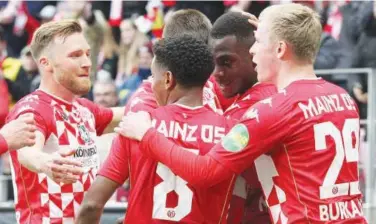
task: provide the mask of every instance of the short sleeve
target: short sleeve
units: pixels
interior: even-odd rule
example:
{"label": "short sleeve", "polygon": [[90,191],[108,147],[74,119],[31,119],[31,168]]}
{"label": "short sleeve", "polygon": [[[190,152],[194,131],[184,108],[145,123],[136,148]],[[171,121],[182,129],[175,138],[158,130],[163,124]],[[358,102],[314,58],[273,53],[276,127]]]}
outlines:
{"label": "short sleeve", "polygon": [[30,96],[23,99],[17,103],[13,109],[12,109],[7,118],[7,123],[18,118],[20,116],[24,114],[33,114],[37,130],[41,132],[44,136],[46,140],[47,139],[52,131],[49,127],[50,117],[52,113],[51,108],[45,105],[41,102],[31,96]]}
{"label": "short sleeve", "polygon": [[103,107],[103,106],[98,105],[89,100],[82,98],[81,98],[77,100],[81,105],[86,107],[93,113],[95,120],[95,126],[98,136],[102,135],[102,134],[113,118],[113,113],[112,109]]}
{"label": "short sleeve", "polygon": [[129,152],[129,147],[131,143],[129,139],[122,137],[118,135],[114,138],[109,155],[105,161],[101,169],[99,170],[98,175],[103,176],[121,185],[128,179],[129,175],[129,159],[130,161]]}
{"label": "short sleeve", "polygon": [[221,142],[214,147],[209,153],[210,156],[234,172],[239,174],[243,171],[251,166],[256,158],[265,153],[275,148],[283,141],[283,137],[288,130],[287,126],[288,124],[288,118],[282,115],[285,114],[278,105],[271,107],[271,101],[265,100],[256,104],[247,110],[240,122],[233,127],[227,135],[223,138]]}

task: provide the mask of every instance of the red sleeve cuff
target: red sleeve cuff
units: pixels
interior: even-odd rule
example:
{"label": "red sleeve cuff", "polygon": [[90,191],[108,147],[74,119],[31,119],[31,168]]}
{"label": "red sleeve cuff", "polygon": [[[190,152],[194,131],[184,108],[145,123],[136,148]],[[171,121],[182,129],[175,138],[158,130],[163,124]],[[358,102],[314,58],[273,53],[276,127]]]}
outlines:
{"label": "red sleeve cuff", "polygon": [[[102,135],[104,131],[111,122],[113,118],[114,114],[111,108],[104,108],[101,115],[101,119],[105,119],[105,122],[101,123],[98,127],[97,125],[97,135],[100,136]],[[96,122],[98,122],[97,120]]]}
{"label": "red sleeve cuff", "polygon": [[125,181],[121,181],[122,177],[108,170],[102,169],[97,173],[97,176],[101,176],[113,181],[119,184],[120,185],[124,184]]}
{"label": "red sleeve cuff", "polygon": [[0,135],[0,155],[8,151],[8,145],[6,141],[2,135]]}

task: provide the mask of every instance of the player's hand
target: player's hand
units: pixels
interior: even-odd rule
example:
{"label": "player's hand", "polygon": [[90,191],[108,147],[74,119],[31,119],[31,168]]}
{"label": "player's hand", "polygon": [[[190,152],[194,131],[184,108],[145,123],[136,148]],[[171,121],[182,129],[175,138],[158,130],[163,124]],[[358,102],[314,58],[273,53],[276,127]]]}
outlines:
{"label": "player's hand", "polygon": [[256,16],[250,13],[246,12],[242,12],[242,15],[246,16],[248,18],[248,22],[254,26],[256,29],[258,26],[259,21],[258,18]]}
{"label": "player's hand", "polygon": [[64,153],[56,153],[51,155],[47,160],[42,169],[43,172],[53,180],[57,183],[70,184],[74,183],[79,180],[83,173],[82,164],[79,162],[67,157],[75,153],[72,149],[70,152]]}
{"label": "player's hand", "polygon": [[138,140],[140,141],[148,130],[152,127],[151,119],[149,113],[142,111],[135,113],[129,113],[125,116],[122,119],[122,120],[117,128],[115,128],[115,132],[125,137]]}
{"label": "player's hand", "polygon": [[3,136],[7,143],[10,150],[14,150],[22,148],[28,146],[33,146],[35,143],[36,134],[35,136],[36,127],[35,125],[34,116],[31,114],[24,114],[26,115],[22,115],[15,120],[13,120],[7,124],[0,130],[0,134]]}

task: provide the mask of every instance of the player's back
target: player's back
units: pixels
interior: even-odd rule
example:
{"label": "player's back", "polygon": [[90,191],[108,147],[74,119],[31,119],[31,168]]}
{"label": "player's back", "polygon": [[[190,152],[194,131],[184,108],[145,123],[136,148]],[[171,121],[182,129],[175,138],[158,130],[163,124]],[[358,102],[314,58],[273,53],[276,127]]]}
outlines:
{"label": "player's back", "polygon": [[[325,223],[366,223],[362,213],[361,196],[359,189],[358,167],[359,129],[359,116],[355,103],[346,91],[321,79],[316,80],[302,80],[294,82],[276,96],[263,101],[263,108],[273,108],[273,113],[278,113],[274,121],[277,125],[269,130],[270,135],[279,136],[281,145],[276,145],[275,150],[258,158],[255,162],[256,168],[274,223]],[[264,110],[250,111],[247,116],[261,117],[263,112],[268,113]],[[284,128],[279,130],[272,130],[283,124]]]}
{"label": "player's back", "polygon": [[[131,190],[129,200],[129,205],[126,216],[125,223],[226,223],[226,219],[228,207],[228,202],[231,196],[234,178],[227,180],[216,186],[211,188],[192,186],[181,178],[177,176],[167,167],[162,164],[144,156],[136,146],[129,150],[130,178]],[[195,153],[203,155],[207,153],[226,133],[232,122],[222,116],[218,115],[206,106],[195,108],[190,108],[180,105],[173,104],[167,106],[161,107],[152,112],[152,121],[154,126],[158,131],[179,144]]]}
{"label": "player's back", "polygon": [[[256,172],[255,167],[253,166],[244,171],[236,180],[229,210],[228,222],[229,224],[250,223],[252,222],[265,224],[270,223],[270,217],[265,202],[263,194]],[[244,93],[236,97],[232,105],[228,107],[224,113],[225,117],[238,121],[241,119],[250,106],[277,93],[277,89],[273,84],[263,83],[257,83]]]}

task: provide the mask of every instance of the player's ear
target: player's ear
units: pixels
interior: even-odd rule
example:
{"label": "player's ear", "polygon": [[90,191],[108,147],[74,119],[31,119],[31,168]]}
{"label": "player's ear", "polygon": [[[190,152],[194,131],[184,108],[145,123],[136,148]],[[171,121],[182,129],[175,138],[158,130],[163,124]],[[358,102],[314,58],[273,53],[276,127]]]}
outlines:
{"label": "player's ear", "polygon": [[286,42],[284,41],[280,41],[277,43],[276,52],[278,58],[283,60],[287,55],[289,53],[288,50],[288,46]]}
{"label": "player's ear", "polygon": [[53,70],[52,66],[49,60],[46,56],[41,56],[38,61],[40,66],[41,70],[48,72],[52,72]]}
{"label": "player's ear", "polygon": [[167,90],[171,90],[175,87],[176,83],[176,80],[171,71],[167,71],[165,74],[165,89]]}

